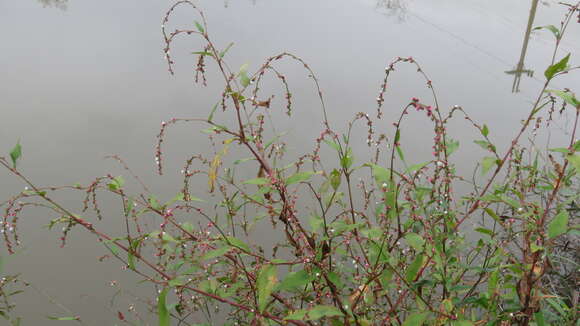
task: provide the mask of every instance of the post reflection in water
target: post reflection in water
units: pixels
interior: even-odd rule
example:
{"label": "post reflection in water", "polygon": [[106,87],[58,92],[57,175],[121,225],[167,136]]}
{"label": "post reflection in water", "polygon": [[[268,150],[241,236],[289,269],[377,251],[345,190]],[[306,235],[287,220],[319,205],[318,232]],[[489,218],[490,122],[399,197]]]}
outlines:
{"label": "post reflection in water", "polygon": [[68,0],[37,0],[45,7],[52,7],[57,8],[62,10],[66,10],[67,8],[67,6]]}
{"label": "post reflection in water", "polygon": [[525,69],[524,64],[525,58],[533,24],[535,17],[539,0],[533,0],[529,15],[527,26],[525,33],[521,52],[519,60],[514,70],[506,71],[507,74],[514,74],[514,80],[512,86],[512,92],[516,93],[520,91],[519,87],[522,75],[524,73],[529,77],[533,77],[534,71],[529,69]]}
{"label": "post reflection in water", "polygon": [[406,0],[377,0],[376,9],[383,11],[385,15],[392,16],[396,16],[400,22],[406,19],[407,8],[406,4]]}

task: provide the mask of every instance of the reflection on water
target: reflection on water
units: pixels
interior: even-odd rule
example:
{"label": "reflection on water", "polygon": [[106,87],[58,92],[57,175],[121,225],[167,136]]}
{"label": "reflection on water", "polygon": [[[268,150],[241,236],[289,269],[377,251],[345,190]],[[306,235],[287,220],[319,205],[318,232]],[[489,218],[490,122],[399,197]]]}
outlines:
{"label": "reflection on water", "polygon": [[[227,8],[229,7],[231,0],[224,0],[224,7]],[[251,0],[251,2],[254,6],[256,4],[257,0]]]}
{"label": "reflection on water", "polygon": [[406,18],[406,14],[407,10],[406,0],[377,0],[376,9],[382,12],[388,16],[396,16],[399,21],[404,21]]}
{"label": "reflection on water", "polygon": [[530,37],[532,28],[536,14],[537,8],[539,1],[537,0],[533,0],[529,15],[527,26],[524,37],[523,43],[519,60],[514,70],[506,71],[507,74],[514,74],[514,80],[512,86],[512,92],[516,93],[520,91],[519,87],[522,75],[525,74],[529,77],[533,77],[534,70],[524,68],[524,63]]}
{"label": "reflection on water", "polygon": [[[12,14],[1,16],[0,28],[8,31],[19,25],[18,33],[6,33],[4,42],[12,47],[0,56],[0,149],[11,148],[20,136],[26,147],[24,167],[33,172],[40,183],[79,182],[112,170],[100,157],[118,152],[156,193],[172,193],[180,180],[151,177],[153,140],[161,121],[173,117],[204,115],[215,103],[213,96],[223,90],[210,83],[207,89],[192,88],[185,58],[176,77],[168,78],[160,50],[162,41],[158,23],[171,1],[148,1],[146,6],[136,7],[140,0],[67,1],[63,0],[0,0],[1,10]],[[535,85],[525,83],[517,96],[507,91],[514,77],[502,72],[515,68],[531,1],[479,0],[416,1],[402,0],[282,1],[223,0],[219,1],[199,1],[211,21],[212,33],[225,46],[233,40],[237,45],[227,54],[234,63],[255,65],[263,58],[283,50],[291,50],[305,56],[322,78],[322,85],[337,124],[345,123],[357,112],[374,106],[375,91],[384,62],[398,55],[416,55],[434,77],[446,105],[458,103],[467,108],[480,120],[494,126],[493,135],[499,140],[511,137],[513,126],[519,122],[521,110],[528,107],[528,93]],[[115,279],[132,293],[115,297],[115,307],[127,314],[139,301],[133,297],[150,293],[134,284],[130,274],[121,274],[114,263],[94,264],[104,251],[79,234],[71,246],[59,251],[55,235],[38,226],[45,222],[31,213],[23,230],[29,232],[24,244],[31,249],[8,266],[57,300],[94,325],[114,325],[118,320],[108,301],[119,287],[101,286]],[[297,125],[282,121],[281,128],[290,131],[298,150],[318,136],[319,126],[310,109],[316,99],[308,80],[303,82],[298,72],[291,81],[296,93]],[[67,313],[62,311],[52,312],[41,295],[28,290],[18,302],[19,315],[25,316],[24,325],[54,325],[43,316]],[[418,83],[408,70],[402,69],[392,86],[391,108],[416,95]],[[174,130],[171,146],[176,175],[182,167],[179,149],[201,148],[206,144],[193,139],[190,129]],[[549,34],[530,40],[525,69],[544,69],[546,53],[553,48],[541,39]],[[404,153],[412,159],[421,159],[427,131],[419,119],[409,126],[416,132],[407,141],[418,153]],[[534,25],[557,24],[562,11],[539,7]],[[23,185],[1,173],[0,200]],[[107,230],[118,231],[117,219],[112,216],[102,226]],[[184,55],[190,52],[191,43],[185,41],[174,52]],[[187,10],[176,23],[188,24],[192,17]],[[466,148],[464,158],[475,157],[466,140],[461,146]],[[567,52],[578,52],[578,44],[569,42]],[[469,138],[470,134],[458,128],[457,138]],[[576,77],[571,78],[563,87],[580,84]],[[53,14],[71,4],[67,15]],[[350,23],[356,28],[345,28],[345,21]],[[61,291],[72,287],[80,291]],[[578,33],[568,39],[578,39]]]}
{"label": "reflection on water", "polygon": [[66,10],[67,6],[68,0],[37,0],[45,7],[52,7],[57,8],[62,10]]}

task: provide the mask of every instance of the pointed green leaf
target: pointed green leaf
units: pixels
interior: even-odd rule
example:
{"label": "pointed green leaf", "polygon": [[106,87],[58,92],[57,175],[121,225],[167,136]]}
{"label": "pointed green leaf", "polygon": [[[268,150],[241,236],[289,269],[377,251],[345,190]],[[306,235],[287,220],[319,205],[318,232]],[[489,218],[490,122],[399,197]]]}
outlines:
{"label": "pointed green leaf", "polygon": [[561,36],[560,33],[559,29],[553,25],[546,25],[548,26],[543,26],[535,27],[534,30],[542,29],[546,29],[550,31],[556,38],[556,39],[560,39]]}
{"label": "pointed green leaf", "polygon": [[274,287],[278,281],[277,276],[277,269],[275,265],[270,265],[268,264],[261,267],[256,283],[258,294],[258,307],[260,312],[263,312],[266,307],[269,300],[270,296],[273,291]]}
{"label": "pointed green leaf", "polygon": [[406,273],[406,277],[405,277],[408,282],[413,282],[417,276],[417,275],[419,271],[423,265],[425,259],[425,255],[417,255],[417,256],[413,262],[407,267]]}
{"label": "pointed green leaf", "polygon": [[300,309],[302,310],[298,310],[294,311],[285,317],[284,320],[304,320],[308,311],[304,309]]}
{"label": "pointed green leaf", "polygon": [[452,326],[473,326],[475,325],[472,321],[466,320],[457,320],[452,322]]}
{"label": "pointed green leaf", "polygon": [[224,50],[219,53],[220,58],[223,58],[225,55],[234,44],[233,42],[229,44]]}
{"label": "pointed green leaf", "polygon": [[558,62],[554,64],[547,68],[544,74],[547,79],[549,80],[551,79],[558,73],[566,70],[570,56],[570,53]]}
{"label": "pointed green leaf", "polygon": [[402,326],[419,326],[423,325],[429,314],[428,312],[415,312],[417,313],[413,313],[406,318],[404,324],[403,322]]}
{"label": "pointed green leaf", "polygon": [[578,154],[574,154],[570,155],[567,155],[566,158],[571,165],[576,169],[577,173],[579,173],[580,175],[580,155]]}
{"label": "pointed green leaf", "polygon": [[446,142],[447,151],[447,155],[449,156],[455,152],[458,149],[460,144],[459,141],[452,139],[447,139]]}
{"label": "pointed green leaf", "polygon": [[408,244],[416,250],[421,251],[425,242],[425,240],[419,235],[415,233],[409,233],[404,237]]}
{"label": "pointed green leaf", "polygon": [[333,189],[334,190],[336,191],[339,187],[341,183],[341,173],[336,169],[335,169],[331,172],[330,179],[330,183]]}
{"label": "pointed green leaf", "polygon": [[482,175],[488,174],[487,173],[496,162],[496,158],[494,157],[484,157],[481,163],[482,169],[481,174],[482,172]]}
{"label": "pointed green leaf", "polygon": [[169,289],[170,288],[165,288],[159,293],[158,298],[157,310],[158,316],[159,326],[170,326],[170,317],[169,312],[167,308],[166,301],[166,296]]}
{"label": "pointed green leaf", "polygon": [[337,308],[333,306],[323,305],[317,305],[308,311],[307,316],[308,314],[308,319],[306,320],[316,320],[325,317],[343,316],[344,314]]}
{"label": "pointed green leaf", "polygon": [[229,247],[231,246],[225,246],[208,252],[204,255],[202,256],[201,260],[207,260],[222,256],[233,248]]}
{"label": "pointed green leaf", "polygon": [[300,271],[288,273],[284,279],[279,285],[278,290],[283,291],[292,291],[303,290],[304,287],[313,280],[313,279],[308,272],[304,270],[300,270]]}
{"label": "pointed green leaf", "polygon": [[567,210],[561,210],[552,220],[549,224],[548,227],[548,236],[549,238],[553,238],[558,236],[567,232],[569,216]]}
{"label": "pointed green leaf", "polygon": [[239,75],[241,85],[244,87],[248,86],[250,83],[250,79],[248,76],[247,72],[248,64],[244,64],[240,69],[238,76]]}
{"label": "pointed green leaf", "polygon": [[548,92],[553,94],[559,97],[567,103],[571,105],[575,108],[576,108],[580,107],[580,100],[576,99],[576,98],[573,93],[557,90],[547,90],[544,92]]}
{"label": "pointed green leaf", "polygon": [[265,178],[253,178],[255,179],[250,179],[243,182],[241,183],[245,184],[260,185],[264,185],[269,183],[269,180]]}
{"label": "pointed green leaf", "polygon": [[16,168],[16,165],[19,158],[21,157],[22,153],[22,148],[19,141],[17,143],[11,151],[10,154],[11,159],[13,164],[13,168]]}
{"label": "pointed green leaf", "polygon": [[309,172],[299,172],[294,174],[286,179],[286,185],[289,185],[309,180],[311,176],[315,174],[315,172],[307,171]]}
{"label": "pointed green leaf", "polygon": [[213,117],[218,107],[219,102],[215,104],[210,112],[210,113],[207,119],[210,123],[211,121],[212,123]]}
{"label": "pointed green leaf", "polygon": [[76,321],[80,320],[80,317],[59,317],[47,316],[47,318],[51,320],[66,321]]}
{"label": "pointed green leaf", "polygon": [[485,137],[487,137],[489,133],[489,129],[487,125],[485,124],[484,124],[481,130],[482,135]]}
{"label": "pointed green leaf", "polygon": [[248,245],[241,240],[232,236],[228,236],[226,237],[230,245],[243,250],[247,252],[249,252],[251,251]]}
{"label": "pointed green leaf", "polygon": [[389,182],[391,177],[391,173],[390,169],[387,169],[375,164],[369,164],[372,168],[372,172],[375,179],[376,183],[380,188],[384,182],[385,183]]}
{"label": "pointed green leaf", "polygon": [[197,21],[193,22],[195,23],[195,25],[199,32],[203,34],[205,32],[203,26]]}

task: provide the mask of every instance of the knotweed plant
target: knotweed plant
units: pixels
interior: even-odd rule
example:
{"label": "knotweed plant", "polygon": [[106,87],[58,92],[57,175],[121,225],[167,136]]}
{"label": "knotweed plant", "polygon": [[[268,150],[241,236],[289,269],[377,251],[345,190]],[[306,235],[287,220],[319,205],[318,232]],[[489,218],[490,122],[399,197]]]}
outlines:
{"label": "knotweed plant", "polygon": [[[224,86],[219,101],[204,118],[172,118],[162,123],[155,150],[156,172],[164,174],[164,142],[169,129],[176,124],[191,123],[205,131],[214,153],[193,153],[183,166],[183,187],[162,203],[150,191],[119,157],[114,157],[142,191],[133,193],[123,176],[103,175],[84,185],[57,187],[35,185],[17,165],[23,150],[19,143],[1,164],[29,188],[3,203],[2,238],[9,253],[21,242],[16,229],[20,212],[30,206],[42,206],[56,214],[50,225],[63,227],[62,245],[71,231],[92,233],[124,266],[154,286],[159,325],[405,325],[577,325],[579,268],[578,243],[578,177],[580,173],[580,142],[577,137],[580,102],[570,89],[557,90],[549,86],[553,80],[576,69],[569,54],[561,54],[558,48],[568,28],[578,28],[579,4],[563,4],[568,10],[559,26],[540,27],[555,36],[554,53],[545,70],[543,87],[504,152],[497,149],[490,126],[476,122],[461,106],[440,107],[435,85],[413,57],[398,57],[386,66],[376,100],[376,111],[357,113],[344,129],[332,127],[318,78],[304,59],[287,52],[267,58],[253,74],[244,66],[234,69],[226,61],[232,46],[213,43],[204,14],[192,1],[177,1],[161,20],[168,72],[175,72],[171,46],[182,36],[194,37],[202,44],[196,50],[195,81],[205,86],[207,64],[216,68]],[[303,154],[292,159],[286,150],[291,141],[271,127],[270,112],[283,110],[290,117],[294,108],[290,82],[279,66],[282,61],[294,62],[313,82],[323,115],[320,134]],[[448,136],[448,124],[462,118],[481,135],[475,141],[483,154],[472,175],[458,176],[453,154],[459,150],[459,142]],[[432,96],[412,99],[399,110],[383,108],[395,72],[402,65],[412,65]],[[433,131],[431,159],[418,163],[406,162],[403,142],[407,116],[420,115]],[[523,139],[548,129],[553,119],[571,118],[567,142],[543,152]],[[170,30],[167,26],[174,12],[183,6],[193,7],[198,17],[191,29]],[[54,192],[77,191],[84,195],[84,210],[76,212],[55,201]],[[121,205],[116,216],[105,216],[98,203],[102,192],[119,197]],[[123,219],[127,228],[119,234],[107,234],[99,228],[99,219]],[[263,91],[267,80],[278,81],[284,95],[283,103]],[[354,147],[368,147],[369,159],[354,158]],[[137,318],[128,312],[117,317],[130,325]],[[357,128],[364,128],[364,139],[355,136]],[[393,125],[384,122],[385,116],[396,117]],[[265,230],[271,235],[271,242],[259,234]],[[467,192],[457,190],[458,185],[470,186]],[[242,171],[259,171],[252,178]]]}

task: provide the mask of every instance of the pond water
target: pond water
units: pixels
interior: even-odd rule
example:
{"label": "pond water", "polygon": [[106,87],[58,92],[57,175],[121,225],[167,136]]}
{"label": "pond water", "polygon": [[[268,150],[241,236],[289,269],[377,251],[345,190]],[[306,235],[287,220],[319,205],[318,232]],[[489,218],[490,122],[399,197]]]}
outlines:
{"label": "pond water", "polygon": [[[185,38],[177,42],[172,52],[176,61],[175,76],[168,74],[162,51],[161,18],[172,2],[147,0],[101,1],[0,0],[0,148],[5,154],[19,139],[24,148],[21,170],[39,185],[86,183],[97,175],[124,173],[115,162],[102,158],[109,154],[120,154],[156,193],[175,194],[179,188],[179,170],[190,153],[203,150],[206,140],[192,127],[178,127],[168,133],[166,176],[155,176],[153,149],[160,122],[175,117],[205,117],[222,92],[217,74],[210,73],[206,89],[192,83],[196,59],[189,52],[202,50],[197,40]],[[358,111],[373,112],[385,65],[397,56],[413,56],[429,74],[439,94],[442,107],[463,106],[475,119],[490,126],[492,136],[503,149],[515,132],[543,84],[543,73],[551,56],[553,37],[548,31],[531,32],[517,92],[512,92],[532,3],[524,0],[332,0],[318,1],[215,0],[198,2],[206,15],[211,36],[220,47],[235,43],[227,55],[232,68],[248,62],[250,70],[258,68],[265,58],[284,51],[294,52],[308,62],[319,77],[333,125],[345,125]],[[54,325],[62,322],[46,320],[46,316],[80,315],[86,325],[112,325],[118,322],[117,311],[127,311],[132,304],[140,308],[144,321],[155,324],[136,298],[150,291],[114,261],[98,262],[98,258],[107,252],[90,235],[76,230],[63,250],[59,248],[59,231],[43,229],[51,217],[41,211],[30,211],[21,218],[22,246],[16,256],[8,257],[2,246],[5,270],[22,273],[22,278],[34,285],[16,299],[17,314],[25,317],[22,325]],[[282,65],[294,94],[295,114],[291,120],[279,115],[277,128],[290,131],[290,154],[309,150],[321,129],[321,115],[312,83],[296,65]],[[413,96],[427,97],[421,80],[410,68],[397,71],[388,95],[386,113],[396,111]],[[410,135],[401,135],[412,160],[420,159],[430,148],[430,133],[423,120],[409,120]],[[467,124],[454,124],[450,135],[466,144],[456,159],[470,164],[483,153],[470,143],[476,134]],[[533,26],[558,25],[565,10],[554,1],[540,1]],[[5,171],[0,171],[0,196],[2,200],[25,186]],[[580,29],[574,25],[562,46],[562,53],[580,53]],[[171,26],[190,26],[195,14],[186,8],[178,11]],[[578,74],[559,79],[553,86],[579,88]],[[118,229],[120,221],[109,215],[101,225],[111,231]],[[62,203],[79,210],[79,196],[62,196]],[[557,131],[549,140],[555,144],[561,139]],[[565,118],[560,126],[565,129]]]}

